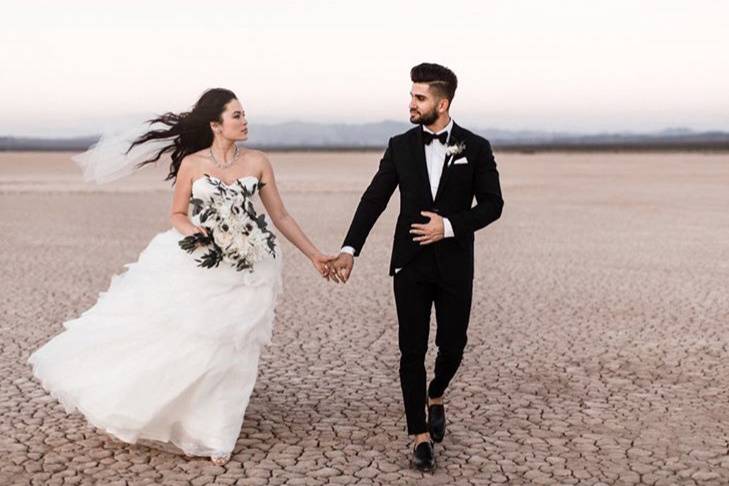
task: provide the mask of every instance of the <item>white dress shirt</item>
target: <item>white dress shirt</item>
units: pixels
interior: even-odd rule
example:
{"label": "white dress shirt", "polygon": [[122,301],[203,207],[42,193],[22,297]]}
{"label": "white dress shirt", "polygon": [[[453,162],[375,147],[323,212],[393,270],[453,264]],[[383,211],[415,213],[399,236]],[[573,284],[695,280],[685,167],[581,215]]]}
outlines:
{"label": "white dress shirt", "polygon": [[[442,144],[436,137],[430,144],[424,146],[427,169],[431,193],[434,200],[437,192],[445,160],[447,144],[450,139],[454,120],[450,119],[448,124],[441,130],[435,134],[437,135],[447,131],[448,137],[446,144]],[[450,222],[447,218],[443,218],[444,236],[446,238],[455,236]],[[340,251],[354,255],[355,251],[351,246],[345,246]],[[421,127],[425,132],[434,133],[425,126]],[[396,267],[395,271],[396,273],[401,269]]]}

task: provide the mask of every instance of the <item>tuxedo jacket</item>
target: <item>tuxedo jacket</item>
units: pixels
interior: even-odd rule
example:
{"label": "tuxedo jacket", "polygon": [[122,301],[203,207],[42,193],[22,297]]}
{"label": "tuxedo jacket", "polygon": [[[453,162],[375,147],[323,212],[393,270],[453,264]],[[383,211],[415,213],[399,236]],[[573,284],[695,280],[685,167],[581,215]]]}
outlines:
{"label": "tuxedo jacket", "polygon": [[487,140],[453,123],[448,146],[463,145],[463,150],[459,154],[447,155],[436,194],[432,196],[428,177],[421,125],[391,138],[375,175],[362,196],[343,244],[355,248],[355,257],[359,255],[374,224],[386,207],[393,192],[398,188],[400,193],[400,212],[396,223],[389,275],[395,275],[395,269],[406,266],[424,247],[412,240],[415,235],[409,233],[412,223],[428,223],[428,218],[421,215],[421,211],[430,211],[449,219],[455,235],[432,244],[438,266],[443,275],[457,278],[474,277],[474,232],[486,226],[500,217],[503,205],[498,172],[490,144]]}

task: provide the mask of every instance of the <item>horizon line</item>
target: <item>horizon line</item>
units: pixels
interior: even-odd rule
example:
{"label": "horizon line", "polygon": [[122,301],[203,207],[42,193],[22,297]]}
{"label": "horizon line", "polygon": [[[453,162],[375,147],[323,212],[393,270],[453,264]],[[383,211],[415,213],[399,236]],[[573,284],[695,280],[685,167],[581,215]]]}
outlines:
{"label": "horizon line", "polygon": [[[481,132],[488,131],[494,131],[510,133],[536,133],[546,135],[553,135],[579,137],[624,135],[633,136],[670,136],[713,134],[729,134],[729,129],[715,128],[696,128],[689,126],[672,125],[643,131],[632,129],[613,129],[586,131],[560,130],[550,130],[542,128],[500,128],[496,126],[471,128],[468,130]],[[392,123],[417,126],[408,122],[386,119],[374,122],[351,123],[347,122],[304,121],[297,119],[292,119],[286,121],[257,123],[258,126],[272,127],[290,124],[298,124],[314,126],[328,126],[335,125],[351,127]],[[110,131],[108,129],[96,132],[89,132],[85,134],[52,136],[36,135],[28,135],[13,133],[0,133],[0,140],[9,138],[22,139],[55,140],[71,140],[98,137]]]}

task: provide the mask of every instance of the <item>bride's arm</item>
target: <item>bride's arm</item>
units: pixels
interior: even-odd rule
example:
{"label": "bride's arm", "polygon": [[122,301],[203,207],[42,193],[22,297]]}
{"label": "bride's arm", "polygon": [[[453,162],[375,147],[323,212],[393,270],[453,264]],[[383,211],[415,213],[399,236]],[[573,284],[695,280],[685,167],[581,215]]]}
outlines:
{"label": "bride's arm", "polygon": [[264,206],[275,227],[295,246],[312,261],[312,263],[322,275],[326,277],[328,273],[326,263],[336,257],[323,255],[309,239],[292,216],[288,213],[280,196],[276,183],[272,166],[266,156],[262,152],[260,156],[261,170],[261,182],[265,184],[260,190],[259,195]]}
{"label": "bride's arm", "polygon": [[201,228],[193,225],[188,216],[188,211],[189,201],[192,193],[193,169],[188,159],[186,158],[182,160],[176,179],[171,211],[170,220],[171,224],[183,235],[188,236],[200,232],[206,232]]}

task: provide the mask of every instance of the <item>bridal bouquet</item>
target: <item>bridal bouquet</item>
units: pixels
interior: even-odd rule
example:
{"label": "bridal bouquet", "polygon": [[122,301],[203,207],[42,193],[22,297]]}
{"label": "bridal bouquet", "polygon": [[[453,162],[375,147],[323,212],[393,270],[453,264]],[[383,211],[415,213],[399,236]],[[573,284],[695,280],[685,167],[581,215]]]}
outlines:
{"label": "bridal bouquet", "polygon": [[207,268],[217,267],[223,261],[229,263],[238,271],[246,270],[252,271],[255,263],[263,259],[267,253],[275,257],[276,240],[274,234],[268,229],[264,214],[258,215],[253,206],[251,199],[256,190],[260,190],[264,183],[257,183],[250,188],[239,181],[230,187],[209,177],[209,182],[217,189],[208,198],[204,199],[194,197],[190,199],[193,217],[198,219],[201,227],[206,228],[207,234],[197,233],[186,237],[179,241],[179,246],[190,254],[199,246],[206,247],[208,251],[195,260],[200,267]]}

